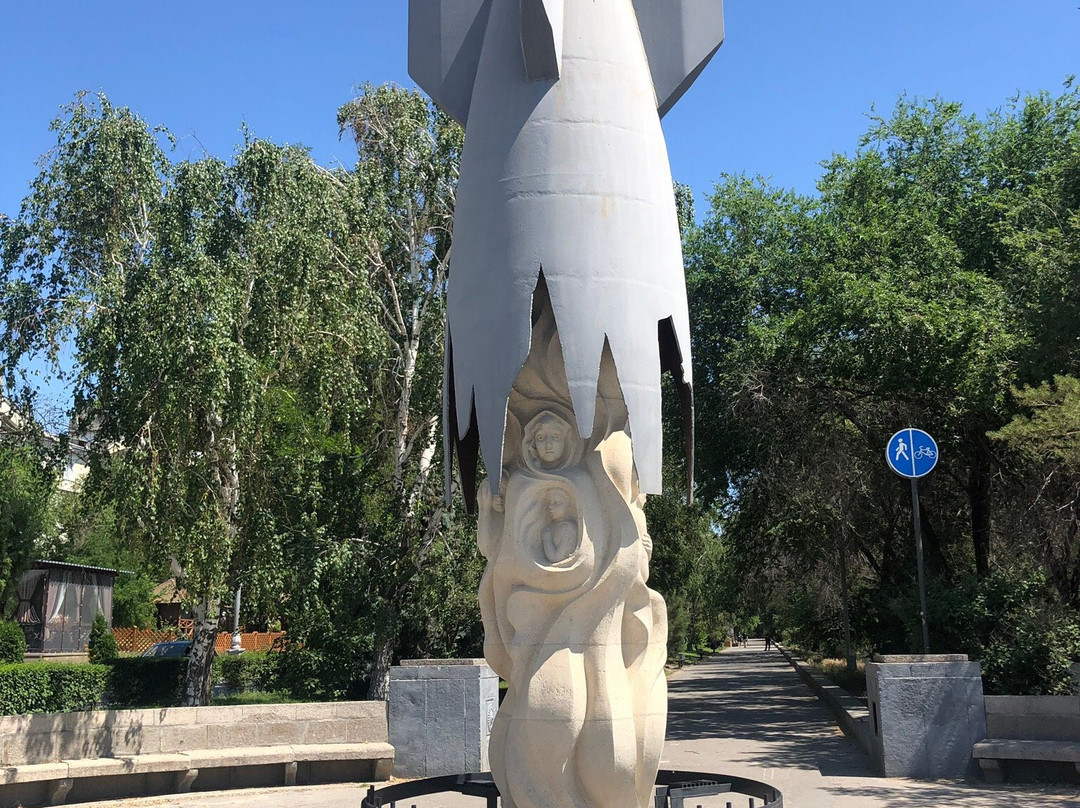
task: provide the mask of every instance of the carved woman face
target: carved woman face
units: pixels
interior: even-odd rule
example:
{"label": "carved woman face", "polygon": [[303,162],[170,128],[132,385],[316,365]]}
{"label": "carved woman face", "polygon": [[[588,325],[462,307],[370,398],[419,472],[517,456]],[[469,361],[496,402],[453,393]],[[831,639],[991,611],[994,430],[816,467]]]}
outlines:
{"label": "carved woman face", "polygon": [[526,430],[525,446],[527,455],[531,455],[535,464],[544,469],[553,469],[565,463],[572,450],[571,443],[573,439],[570,425],[560,417],[550,412],[544,412],[537,416],[528,426]]}
{"label": "carved woman face", "polygon": [[553,422],[541,424],[534,437],[537,455],[546,463],[556,463],[561,459],[565,448],[566,438],[566,430],[560,424]]}

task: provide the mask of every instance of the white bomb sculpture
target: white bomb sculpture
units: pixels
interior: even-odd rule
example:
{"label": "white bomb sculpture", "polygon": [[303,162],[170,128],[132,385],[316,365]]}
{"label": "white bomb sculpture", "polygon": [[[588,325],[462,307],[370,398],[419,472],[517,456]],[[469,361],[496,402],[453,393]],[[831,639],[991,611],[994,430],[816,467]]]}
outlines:
{"label": "white bomb sculpture", "polygon": [[[480,591],[487,661],[510,686],[491,730],[491,768],[506,808],[645,808],[650,804],[666,726],[666,609],[662,598],[646,586],[651,548],[643,511],[645,494],[661,492],[661,372],[670,370],[680,391],[692,475],[692,404],[689,328],[681,249],[672,181],[660,119],[693,82],[723,41],[722,0],[410,0],[410,74],[466,130],[450,260],[444,418],[448,477],[455,452],[468,505],[479,509],[478,544],[488,563]],[[477,494],[476,469],[481,451],[489,475]]]}

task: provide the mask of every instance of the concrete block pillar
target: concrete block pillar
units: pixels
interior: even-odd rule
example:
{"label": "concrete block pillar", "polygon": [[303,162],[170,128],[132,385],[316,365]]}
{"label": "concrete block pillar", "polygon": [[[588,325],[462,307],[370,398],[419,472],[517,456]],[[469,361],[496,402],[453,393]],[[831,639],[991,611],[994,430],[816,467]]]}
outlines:
{"label": "concrete block pillar", "polygon": [[499,679],[483,659],[461,659],[457,660],[403,660],[400,666],[391,667],[388,713],[389,740],[395,749],[394,775],[398,777],[428,777],[489,770],[488,739],[499,702]]}
{"label": "concrete block pillar", "polygon": [[866,666],[868,702],[872,734],[872,755],[879,772],[888,777],[904,777],[920,779],[963,778],[972,772],[972,744],[986,737],[985,706],[979,662],[969,662],[966,655],[921,655],[879,656]]}

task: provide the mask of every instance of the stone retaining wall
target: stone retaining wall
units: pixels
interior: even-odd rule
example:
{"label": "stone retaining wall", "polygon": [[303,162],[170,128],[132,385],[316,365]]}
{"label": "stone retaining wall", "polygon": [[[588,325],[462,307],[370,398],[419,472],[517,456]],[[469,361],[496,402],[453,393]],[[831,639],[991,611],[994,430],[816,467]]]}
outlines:
{"label": "stone retaining wall", "polygon": [[388,742],[386,703],[381,701],[313,703],[94,711],[0,717],[0,765],[15,766],[76,759],[277,745]]}
{"label": "stone retaining wall", "polygon": [[987,734],[988,738],[1028,740],[1080,741],[1080,698],[1073,696],[985,696]]}

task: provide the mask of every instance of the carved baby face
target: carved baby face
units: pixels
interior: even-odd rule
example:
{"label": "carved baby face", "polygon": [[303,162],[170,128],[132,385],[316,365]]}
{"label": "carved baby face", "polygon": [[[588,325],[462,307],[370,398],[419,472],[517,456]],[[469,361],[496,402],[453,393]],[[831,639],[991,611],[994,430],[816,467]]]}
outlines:
{"label": "carved baby face", "polygon": [[561,490],[556,489],[549,492],[546,497],[548,514],[549,518],[552,522],[558,522],[566,520],[570,518],[572,514],[572,506],[569,496]]}

